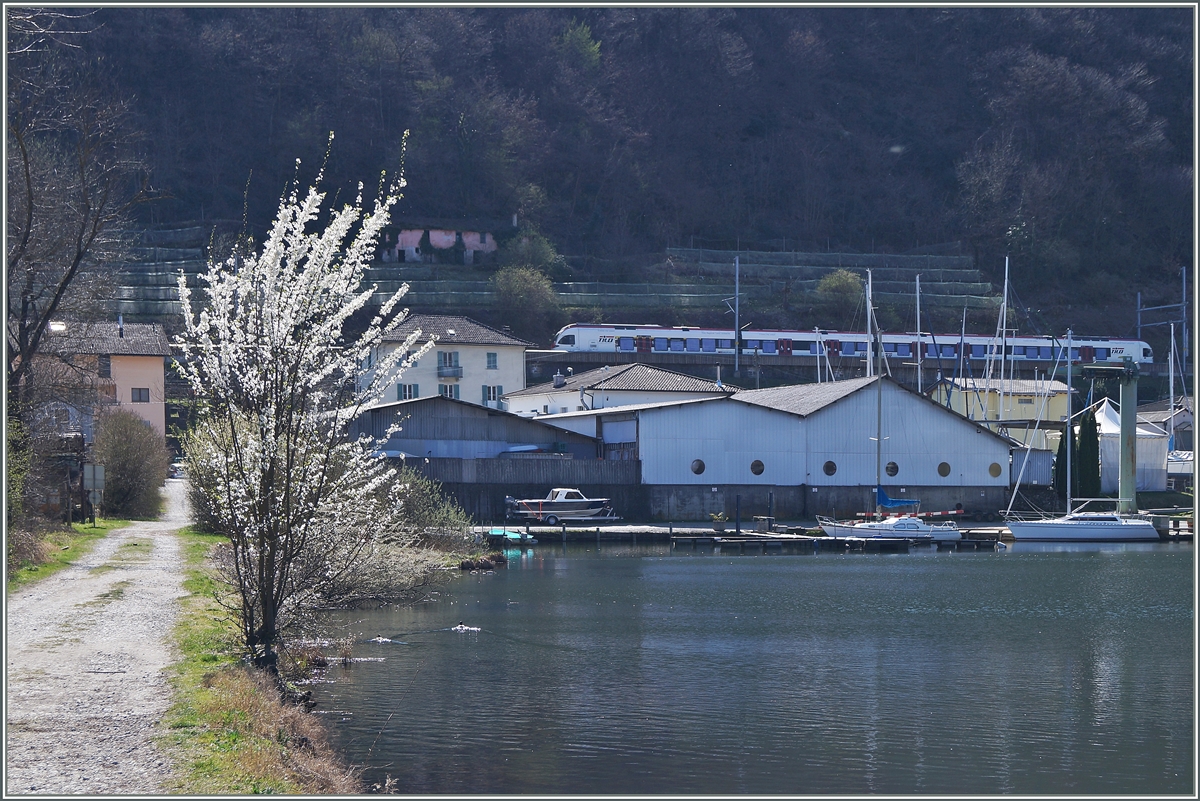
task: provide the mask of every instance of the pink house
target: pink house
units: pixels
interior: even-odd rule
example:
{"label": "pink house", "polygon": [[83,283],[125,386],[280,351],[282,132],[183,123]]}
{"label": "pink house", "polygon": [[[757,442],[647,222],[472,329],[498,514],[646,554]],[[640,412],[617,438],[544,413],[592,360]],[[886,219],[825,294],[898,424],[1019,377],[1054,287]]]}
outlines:
{"label": "pink house", "polygon": [[96,412],[106,408],[118,408],[132,412],[143,418],[164,438],[166,433],[165,397],[165,361],[170,355],[169,340],[160,324],[123,324],[119,322],[56,322],[51,323],[46,333],[42,354],[38,357],[37,378],[41,383],[62,386],[56,406],[61,406],[67,427],[78,428],[89,441]]}
{"label": "pink house", "polygon": [[378,253],[383,263],[454,263],[468,265],[483,263],[494,257],[497,250],[496,231],[505,233],[516,228],[516,215],[510,223],[493,221],[453,221],[415,218],[397,220],[395,225],[385,230]]}

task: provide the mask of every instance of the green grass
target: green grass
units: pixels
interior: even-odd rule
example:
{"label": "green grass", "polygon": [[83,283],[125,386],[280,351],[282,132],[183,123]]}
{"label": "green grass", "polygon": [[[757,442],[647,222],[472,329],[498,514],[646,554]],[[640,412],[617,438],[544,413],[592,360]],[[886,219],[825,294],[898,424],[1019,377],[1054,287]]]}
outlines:
{"label": "green grass", "polygon": [[359,786],[325,743],[318,721],[296,708],[282,705],[268,680],[241,663],[238,626],[216,598],[227,589],[215,578],[208,560],[213,547],[227,540],[185,528],[178,533],[185,558],[185,591],[173,636],[182,658],[172,667],[173,703],[165,719],[166,732],[160,736],[165,749],[175,757],[176,777],[172,792],[193,795],[280,793],[298,794],[356,793]]}
{"label": "green grass", "polygon": [[91,552],[96,543],[113,530],[129,525],[129,520],[118,520],[98,519],[95,527],[88,523],[74,523],[70,531],[51,532],[44,537],[47,561],[37,564],[27,561],[18,566],[9,576],[7,592],[29,585],[76,563]]}

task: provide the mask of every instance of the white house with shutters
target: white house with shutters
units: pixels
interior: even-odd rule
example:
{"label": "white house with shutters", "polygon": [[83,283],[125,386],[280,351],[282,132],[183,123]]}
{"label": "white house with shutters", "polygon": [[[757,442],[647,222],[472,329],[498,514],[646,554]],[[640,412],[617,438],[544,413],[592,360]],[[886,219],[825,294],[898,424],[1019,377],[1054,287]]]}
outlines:
{"label": "white house with shutters", "polygon": [[400,374],[391,378],[380,404],[438,395],[498,409],[504,409],[502,398],[507,391],[525,388],[524,352],[534,344],[462,316],[413,314],[385,338],[377,352],[372,353],[364,367],[366,376],[373,375],[374,365],[397,348],[402,347],[412,333],[419,332],[419,342],[435,341],[434,348]]}

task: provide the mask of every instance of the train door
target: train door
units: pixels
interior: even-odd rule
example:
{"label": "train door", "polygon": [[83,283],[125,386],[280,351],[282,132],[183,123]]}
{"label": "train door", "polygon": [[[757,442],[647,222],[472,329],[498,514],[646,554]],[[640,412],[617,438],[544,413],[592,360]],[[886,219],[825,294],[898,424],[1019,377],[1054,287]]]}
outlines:
{"label": "train door", "polygon": [[780,339],[776,341],[778,355],[791,356],[793,352],[793,345],[792,341],[789,337],[788,339]]}
{"label": "train door", "polygon": [[634,337],[635,350],[639,353],[650,353],[652,349],[652,337],[643,335]]}

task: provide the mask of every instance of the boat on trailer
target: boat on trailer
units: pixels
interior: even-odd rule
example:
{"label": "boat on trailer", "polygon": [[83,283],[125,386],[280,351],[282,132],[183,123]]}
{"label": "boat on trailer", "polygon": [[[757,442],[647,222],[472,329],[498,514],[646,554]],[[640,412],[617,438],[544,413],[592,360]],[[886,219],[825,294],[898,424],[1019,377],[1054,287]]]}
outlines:
{"label": "boat on trailer", "polygon": [[577,488],[553,488],[544,499],[517,499],[512,496],[505,496],[506,516],[511,519],[534,521],[553,526],[566,521],[590,521],[604,519],[617,520],[608,498],[589,499]]}

